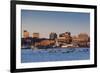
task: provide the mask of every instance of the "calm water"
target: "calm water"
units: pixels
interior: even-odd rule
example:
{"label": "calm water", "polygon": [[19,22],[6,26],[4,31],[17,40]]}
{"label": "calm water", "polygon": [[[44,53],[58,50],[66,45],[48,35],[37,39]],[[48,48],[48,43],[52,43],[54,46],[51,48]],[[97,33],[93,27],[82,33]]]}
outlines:
{"label": "calm water", "polygon": [[39,62],[54,61],[61,61],[76,60],[85,60],[90,58],[90,48],[54,48],[56,49],[52,48],[54,49],[40,49],[36,50],[28,49],[22,49],[21,52],[21,62],[24,63],[35,62]]}

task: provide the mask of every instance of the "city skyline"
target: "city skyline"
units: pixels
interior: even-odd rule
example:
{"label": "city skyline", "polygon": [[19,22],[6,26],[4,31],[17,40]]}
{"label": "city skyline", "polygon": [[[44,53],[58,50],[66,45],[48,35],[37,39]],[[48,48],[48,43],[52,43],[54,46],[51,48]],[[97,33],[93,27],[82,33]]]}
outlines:
{"label": "city skyline", "polygon": [[90,14],[88,13],[70,12],[64,12],[48,11],[44,11],[28,10],[21,10],[21,18],[22,30],[22,34],[24,30],[26,30],[30,32],[30,36],[33,32],[37,32],[41,34],[40,37],[44,37],[48,38],[49,34],[52,32],[54,32],[58,34],[64,32],[71,32],[72,35],[76,35],[82,32],[83,33],[87,33],[89,36],[90,32]]}
{"label": "city skyline", "polygon": [[[47,38],[47,39],[50,38],[50,35],[52,33],[56,34],[58,38],[61,34],[64,34],[64,33],[70,33],[71,34],[71,32],[63,32],[58,34],[54,32],[52,32],[48,34],[48,37],[46,37],[44,36],[44,37],[41,37],[41,34],[37,32],[33,32],[31,35],[30,32],[27,31],[27,30],[24,30],[22,35],[25,35],[22,37],[23,39],[24,37],[32,37],[33,38],[33,35],[34,37],[36,36],[38,36],[38,38]],[[88,35],[87,33],[80,33],[75,35],[71,35],[72,37],[77,37],[78,35],[83,34],[84,35],[85,34],[85,35],[88,35],[90,37],[90,35]],[[25,32],[27,32],[25,33]],[[37,35],[36,35],[37,34]],[[34,36],[35,35],[35,36]]]}

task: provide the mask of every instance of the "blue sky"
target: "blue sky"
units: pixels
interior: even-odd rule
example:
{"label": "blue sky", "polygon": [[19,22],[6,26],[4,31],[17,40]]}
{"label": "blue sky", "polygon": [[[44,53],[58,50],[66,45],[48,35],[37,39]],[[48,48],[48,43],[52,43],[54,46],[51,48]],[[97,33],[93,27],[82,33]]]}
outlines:
{"label": "blue sky", "polygon": [[70,12],[64,12],[48,11],[44,11],[28,10],[21,10],[21,16],[22,32],[24,31],[22,30],[26,30],[30,32],[30,36],[32,36],[32,33],[37,32],[41,33],[40,34],[40,37],[48,37],[50,32],[54,32],[58,34],[61,33],[67,32],[71,32],[72,35],[77,35],[82,32],[85,33],[90,34],[90,14],[88,13]]}

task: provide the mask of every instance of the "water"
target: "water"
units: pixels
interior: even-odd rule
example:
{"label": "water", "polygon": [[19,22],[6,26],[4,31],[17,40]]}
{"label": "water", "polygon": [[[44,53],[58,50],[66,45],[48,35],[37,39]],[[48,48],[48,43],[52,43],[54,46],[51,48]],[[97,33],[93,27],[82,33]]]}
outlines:
{"label": "water", "polygon": [[36,62],[40,62],[55,61],[62,61],[77,60],[86,60],[90,58],[90,48],[55,48],[51,49],[39,49],[35,50],[29,49],[22,49],[21,52],[21,62],[24,63]]}

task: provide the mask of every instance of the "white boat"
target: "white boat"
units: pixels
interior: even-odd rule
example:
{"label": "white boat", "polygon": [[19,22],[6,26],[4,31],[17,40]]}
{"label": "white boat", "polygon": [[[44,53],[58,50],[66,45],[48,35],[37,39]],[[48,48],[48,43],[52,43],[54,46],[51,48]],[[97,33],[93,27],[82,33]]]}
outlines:
{"label": "white boat", "polygon": [[65,44],[67,45],[63,45],[60,47],[65,48],[74,47],[74,45],[72,44]]}
{"label": "white boat", "polygon": [[32,50],[39,49],[37,47],[33,46],[31,46]]}

